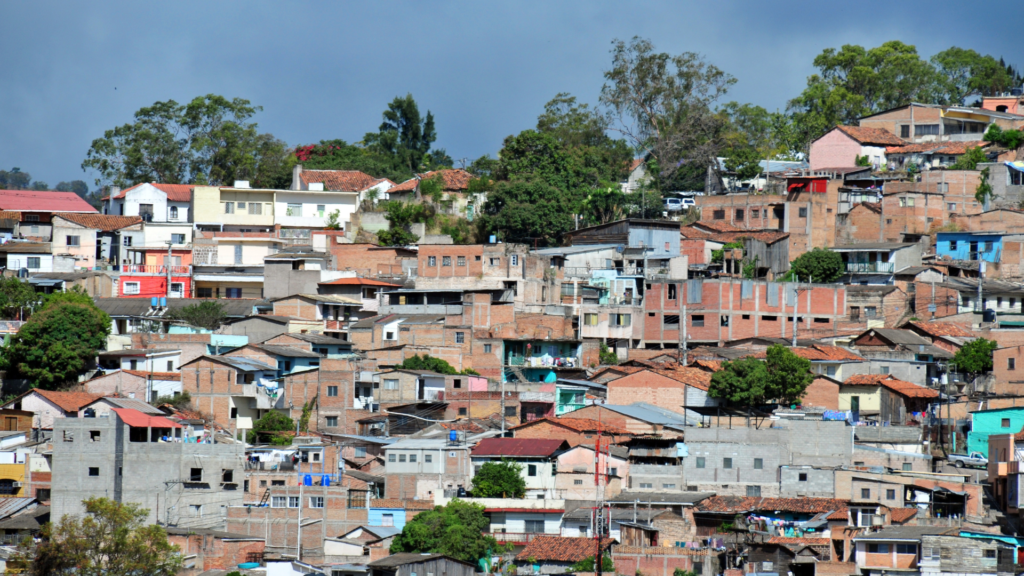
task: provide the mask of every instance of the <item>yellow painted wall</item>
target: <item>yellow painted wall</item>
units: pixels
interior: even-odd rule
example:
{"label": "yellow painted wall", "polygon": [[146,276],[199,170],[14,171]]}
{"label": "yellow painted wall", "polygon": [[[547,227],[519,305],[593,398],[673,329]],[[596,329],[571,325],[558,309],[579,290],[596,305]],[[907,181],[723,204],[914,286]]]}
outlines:
{"label": "yellow painted wall", "polygon": [[0,480],[12,480],[18,482],[22,482],[23,486],[15,490],[14,494],[6,495],[0,495],[0,497],[11,497],[22,496],[26,494],[26,488],[24,484],[26,480],[26,464],[22,463],[20,464],[0,464]]}
{"label": "yellow painted wall", "polygon": [[857,386],[855,387],[841,387],[839,394],[839,410],[851,410],[851,397],[856,396],[860,397],[860,411],[880,411],[881,399],[881,387],[877,386],[873,387],[869,386]]}
{"label": "yellow painted wall", "polygon": [[[194,221],[198,223],[221,223],[229,225],[249,225],[274,226],[274,191],[269,191],[234,189],[224,189],[212,186],[196,186],[193,195],[193,207]],[[245,202],[247,207],[243,209],[238,208],[236,203],[234,214],[225,213],[225,202]],[[257,202],[262,204],[260,215],[249,214],[248,207],[249,202]]]}

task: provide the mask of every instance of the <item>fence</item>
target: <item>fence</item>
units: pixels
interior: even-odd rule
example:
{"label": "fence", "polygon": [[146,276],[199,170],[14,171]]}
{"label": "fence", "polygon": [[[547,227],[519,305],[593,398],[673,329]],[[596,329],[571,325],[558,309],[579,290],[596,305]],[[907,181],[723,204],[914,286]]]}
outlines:
{"label": "fence", "polygon": [[191,266],[183,266],[171,265],[173,266],[159,265],[129,264],[123,264],[120,268],[121,273],[144,274],[167,274],[169,267],[171,275],[187,275],[191,274]]}

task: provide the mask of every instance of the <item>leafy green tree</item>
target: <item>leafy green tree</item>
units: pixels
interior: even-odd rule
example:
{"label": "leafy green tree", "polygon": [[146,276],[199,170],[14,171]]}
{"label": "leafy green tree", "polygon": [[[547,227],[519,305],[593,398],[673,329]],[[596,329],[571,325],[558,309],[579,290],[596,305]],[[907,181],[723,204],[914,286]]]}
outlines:
{"label": "leafy green tree", "polygon": [[997,124],[992,123],[984,135],[984,140],[1004,147],[1011,150],[1019,148],[1024,142],[1024,131],[1018,130],[1002,130]]}
{"label": "leafy green tree", "polygon": [[978,202],[984,206],[989,199],[993,194],[993,190],[991,184],[989,183],[990,169],[987,167],[980,171],[980,176],[979,183],[976,189],[975,197]]}
{"label": "leafy green tree", "polygon": [[209,94],[195,98],[184,106],[171,99],[136,111],[134,122],[105,131],[103,136],[93,141],[82,165],[83,170],[94,169],[101,175],[95,182],[125,187],[141,182],[188,183],[219,185],[238,180],[250,180],[258,185],[277,184],[290,177],[289,154],[284,143],[268,134],[260,134],[256,123],[249,120],[262,109],[241,98],[228,99],[220,95]]}
{"label": "leafy green tree", "polygon": [[739,147],[726,152],[728,155],[725,161],[725,168],[730,172],[734,173],[736,181],[743,181],[753,179],[761,173],[761,167],[759,162],[764,159],[754,148],[744,147]]}
{"label": "leafy green tree", "polygon": [[619,361],[617,354],[611,351],[605,343],[601,343],[599,351],[599,361],[601,365],[617,365]]}
{"label": "leafy green tree", "polygon": [[953,361],[957,371],[975,375],[987,372],[993,367],[993,353],[998,347],[998,343],[994,341],[983,338],[978,338],[967,343],[958,350],[954,356]]}
{"label": "leafy green tree", "polygon": [[494,178],[498,169],[499,160],[492,158],[488,155],[484,155],[470,163],[465,169],[479,178],[488,179]]}
{"label": "leafy green tree", "polygon": [[919,56],[915,47],[898,41],[890,41],[869,50],[857,45],[845,45],[838,50],[829,47],[816,57],[813,63],[819,72],[808,77],[806,87],[800,95],[790,101],[788,108],[799,131],[799,140],[804,148],[811,142],[838,124],[857,124],[859,117],[915,102],[934,102],[942,93],[942,79],[933,66]]}
{"label": "leafy green tree", "polygon": [[399,369],[414,370],[426,370],[446,375],[478,375],[480,374],[471,368],[467,368],[460,372],[443,359],[433,357],[425,353],[423,356],[417,355],[407,358],[401,363],[395,366]]}
{"label": "leafy green tree", "polygon": [[473,497],[482,498],[524,498],[526,486],[525,480],[522,476],[523,466],[511,460],[503,459],[499,462],[485,462],[476,473],[472,480],[473,487],[471,492]]}
{"label": "leafy green tree", "polygon": [[26,172],[22,172],[20,168],[14,166],[10,171],[0,170],[0,189],[16,190],[29,188],[32,181],[31,175]]}
{"label": "leafy green tree", "polygon": [[712,263],[723,263],[725,251],[744,248],[744,245],[742,241],[735,241],[724,244],[722,249],[712,250]]}
{"label": "leafy green tree", "polygon": [[[629,201],[618,186],[611,186],[594,189],[583,199],[581,204],[583,217],[586,225],[594,225],[607,223],[621,219],[625,216],[628,209]],[[656,195],[660,198],[660,194]]]}
{"label": "leafy green tree", "polygon": [[14,320],[30,316],[30,307],[40,302],[42,298],[31,285],[13,276],[0,276],[0,313],[5,320]]}
{"label": "leafy green tree", "polygon": [[728,121],[724,136],[727,149],[746,148],[754,150],[760,159],[796,160],[801,151],[792,120],[788,115],[778,112],[771,112],[760,106],[730,102],[722,106],[721,111]]}
{"label": "leafy green tree", "polygon": [[615,40],[612,44],[612,66],[604,75],[606,81],[602,88],[600,102],[617,121],[616,130],[621,133],[636,151],[657,161],[661,168],[658,174],[661,190],[670,190],[664,184],[681,166],[688,165],[703,174],[709,167],[717,171],[717,158],[723,146],[726,120],[713,108],[735,82],[734,77],[709,63],[698,53],[686,52],[674,56],[656,52],[652,42],[635,36],[630,42]]}
{"label": "leafy green tree", "polygon": [[989,162],[984,150],[979,146],[975,146],[967,149],[963,155],[954,163],[948,166],[948,170],[976,170],[979,163]]}
{"label": "leafy green tree", "polygon": [[296,424],[292,419],[280,412],[271,410],[253,424],[253,428],[247,433],[247,442],[253,444],[259,442],[264,442],[274,445],[290,445],[292,441],[291,437],[287,435],[280,435],[279,432],[294,432],[296,428]]}
{"label": "leafy green tree", "polygon": [[536,132],[553,136],[561,146],[562,151],[573,159],[572,163],[585,185],[592,187],[618,183],[627,176],[628,167],[633,157],[632,150],[624,140],[608,137],[609,122],[606,116],[584,104],[578,103],[575,97],[567,93],[559,93],[545,105],[544,111],[538,119]]}
{"label": "leafy green tree", "polygon": [[[575,563],[566,570],[567,573],[592,573],[596,572],[595,559],[593,555],[588,557]],[[601,568],[603,573],[607,574],[611,574],[615,573],[615,565],[609,554],[602,554]]]}
{"label": "leafy green tree", "polygon": [[121,503],[105,498],[91,498],[83,501],[86,513],[83,517],[67,516],[43,526],[40,535],[41,543],[19,548],[18,563],[28,564],[28,573],[34,576],[173,576],[182,568],[183,560],[179,548],[169,543],[165,529],[158,525],[145,523],[148,511],[132,503]]}
{"label": "leafy green tree", "polygon": [[944,94],[937,102],[946,104],[959,105],[965,104],[966,97],[971,94],[987,95],[1007,91],[1012,87],[1019,86],[1010,70],[990,55],[982,55],[972,49],[964,49],[954,46],[933,56],[930,61],[936,69],[940,78]]}
{"label": "leafy green tree", "polygon": [[46,182],[42,181],[33,181],[30,186],[30,190],[43,191],[49,191],[49,186]]}
{"label": "leafy green tree", "polygon": [[488,227],[506,242],[523,242],[540,246],[559,245],[564,235],[574,229],[573,215],[577,210],[579,204],[575,196],[539,178],[496,183],[484,206],[484,213],[488,220]]}
{"label": "leafy green tree", "polygon": [[822,283],[829,283],[837,281],[844,273],[842,258],[839,253],[815,246],[811,251],[803,253],[791,263],[790,275],[799,281]]}
{"label": "leafy green tree", "polygon": [[73,192],[84,199],[88,197],[89,193],[88,185],[83,180],[74,180],[69,182],[63,181],[59,182],[57,186],[54,188],[56,191]]}
{"label": "leafy green tree", "polygon": [[772,401],[788,404],[799,401],[813,379],[810,369],[810,361],[796,355],[786,346],[775,344],[768,348],[765,362],[752,358],[748,358],[724,362],[721,370],[713,374],[709,388],[708,396],[724,399],[732,403],[747,406],[757,406]]}
{"label": "leafy green tree", "polygon": [[340,215],[340,210],[336,210],[330,213],[325,221],[325,229],[332,230],[341,230]]}
{"label": "leafy green tree", "polygon": [[390,549],[390,553],[440,553],[465,562],[475,563],[486,556],[499,553],[506,549],[493,538],[482,533],[489,531],[489,520],[484,516],[484,506],[455,499],[451,501],[444,507],[438,506],[432,510],[419,513],[403,527],[402,532],[393,539]]}
{"label": "leafy green tree", "polygon": [[88,296],[75,291],[51,294],[11,340],[9,345],[0,351],[0,366],[30,380],[33,387],[56,389],[74,380],[94,361],[97,350],[104,349],[110,329],[111,320],[107,314],[96,307]]}
{"label": "leafy green tree", "polygon": [[179,308],[172,309],[165,317],[171,320],[183,322],[188,325],[209,330],[216,330],[226,321],[226,315],[223,307],[219,302],[206,301],[186,306]]}
{"label": "leafy green tree", "polygon": [[389,230],[380,230],[377,234],[379,244],[387,246],[401,246],[413,244],[420,238],[408,230],[413,223],[427,223],[434,219],[436,212],[435,207],[427,204],[409,203],[394,200],[381,204],[389,224]]}
{"label": "leafy green tree", "polygon": [[789,404],[797,402],[802,398],[807,388],[813,380],[810,361],[795,354],[787,347],[780,344],[774,344],[767,349],[765,362],[769,377],[769,391],[771,398],[785,404]]}
{"label": "leafy green tree", "polygon": [[161,406],[165,404],[169,404],[178,409],[184,409],[191,408],[191,397],[188,391],[183,391],[179,394],[170,396],[159,396],[153,404],[155,406]]}
{"label": "leafy green tree", "polygon": [[340,138],[331,140],[322,140],[317,144],[298,146],[294,149],[295,162],[303,164],[303,168],[325,170],[354,170],[361,171],[375,177],[388,178],[397,182],[404,181],[412,176],[412,172],[406,167],[396,165],[394,158],[373,148],[355,144],[350,144]]}
{"label": "leafy green tree", "polygon": [[393,168],[401,171],[411,177],[420,167],[437,137],[433,114],[428,111],[425,118],[421,117],[417,104],[410,93],[403,97],[395,97],[383,114],[383,121],[376,133],[367,133],[364,137],[364,142],[368,149],[388,160]]}

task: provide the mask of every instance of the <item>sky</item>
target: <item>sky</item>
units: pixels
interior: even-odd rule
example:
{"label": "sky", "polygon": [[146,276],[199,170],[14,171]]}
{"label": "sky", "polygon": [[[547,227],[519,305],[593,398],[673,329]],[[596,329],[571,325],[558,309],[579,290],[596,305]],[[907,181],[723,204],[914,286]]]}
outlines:
{"label": "sky", "polygon": [[338,137],[352,143],[379,126],[382,112],[395,96],[412,93],[423,113],[430,109],[437,122],[438,142],[457,161],[497,153],[504,137],[534,126],[544,104],[559,92],[567,92],[596,105],[613,40],[646,37],[662,53],[698,52],[739,80],[726,99],[780,109],[804,88],[814,57],[825,48],[851,44],[873,47],[894,38],[915,45],[925,58],[956,44],[1024,67],[1024,52],[1017,27],[1024,16],[1024,5],[1018,2],[972,10],[960,2],[824,2],[686,1],[626,3],[600,0],[541,2],[424,2],[396,0],[367,2],[204,1],[144,2],[118,0],[105,2],[0,0],[0,72],[0,170],[17,166],[53,187],[62,180],[84,179],[93,187],[96,174],[83,172],[80,166],[93,139],[128,121],[137,109],[170,98],[182,103],[209,93],[245,98],[264,108],[255,118],[261,129],[295,146]]}

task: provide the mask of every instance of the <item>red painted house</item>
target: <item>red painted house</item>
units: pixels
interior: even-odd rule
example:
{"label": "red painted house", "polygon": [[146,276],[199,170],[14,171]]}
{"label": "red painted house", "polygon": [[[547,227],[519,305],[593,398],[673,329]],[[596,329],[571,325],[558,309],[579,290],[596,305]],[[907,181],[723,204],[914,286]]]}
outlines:
{"label": "red painted house", "polygon": [[[126,264],[122,266],[118,290],[119,297],[144,298],[168,296],[167,285],[167,266],[161,265]],[[189,298],[193,297],[191,266],[171,266],[171,298]]]}

